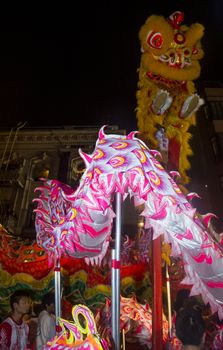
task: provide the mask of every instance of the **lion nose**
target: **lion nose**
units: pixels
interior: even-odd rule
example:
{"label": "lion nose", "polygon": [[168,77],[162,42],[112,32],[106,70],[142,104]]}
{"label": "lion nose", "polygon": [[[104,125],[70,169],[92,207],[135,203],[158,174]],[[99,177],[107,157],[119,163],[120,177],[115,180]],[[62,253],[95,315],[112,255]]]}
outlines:
{"label": "lion nose", "polygon": [[176,55],[176,64],[175,62],[176,66],[181,67],[183,66],[184,62],[184,57],[183,52],[177,52]]}

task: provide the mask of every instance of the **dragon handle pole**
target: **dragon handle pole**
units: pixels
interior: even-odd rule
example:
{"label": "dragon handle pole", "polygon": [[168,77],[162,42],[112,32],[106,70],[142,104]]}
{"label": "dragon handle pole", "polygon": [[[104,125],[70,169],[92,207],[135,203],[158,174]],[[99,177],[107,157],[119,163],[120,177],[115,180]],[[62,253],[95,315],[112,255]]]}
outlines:
{"label": "dragon handle pole", "polygon": [[[112,337],[114,345],[116,345],[117,339],[117,332],[116,325],[117,327],[116,320],[116,290],[115,286],[116,282],[115,269],[113,266],[112,267],[111,270],[111,288],[112,286],[111,299],[112,299],[111,303],[112,311],[111,309],[112,331]],[[112,266],[114,261],[115,261],[115,249],[112,249],[111,251]]]}
{"label": "dragon handle pole", "polygon": [[55,259],[54,275],[55,289],[55,307],[56,325],[56,331],[58,331],[59,327],[59,319],[61,316],[61,271],[60,258],[56,256]]}
{"label": "dragon handle pole", "polygon": [[116,350],[120,350],[120,260],[121,238],[121,194],[116,192],[116,224],[115,245],[115,249],[112,250],[112,333],[115,349]]}

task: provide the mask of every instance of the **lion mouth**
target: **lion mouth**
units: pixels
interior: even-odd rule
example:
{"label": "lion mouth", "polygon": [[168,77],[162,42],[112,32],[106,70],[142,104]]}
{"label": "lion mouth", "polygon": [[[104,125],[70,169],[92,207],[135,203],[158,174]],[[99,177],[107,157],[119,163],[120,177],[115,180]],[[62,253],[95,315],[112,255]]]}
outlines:
{"label": "lion mouth", "polygon": [[168,66],[182,69],[186,67],[191,66],[192,63],[190,58],[185,56],[184,51],[183,53],[177,52],[172,52],[169,54],[164,54],[160,56],[159,56],[158,60],[163,63],[168,65]]}
{"label": "lion mouth", "polygon": [[173,86],[178,87],[182,89],[186,89],[186,82],[185,80],[181,81],[177,80],[168,79],[160,75],[156,74],[154,74],[150,71],[146,73],[149,78],[157,83],[160,83],[169,86]]}

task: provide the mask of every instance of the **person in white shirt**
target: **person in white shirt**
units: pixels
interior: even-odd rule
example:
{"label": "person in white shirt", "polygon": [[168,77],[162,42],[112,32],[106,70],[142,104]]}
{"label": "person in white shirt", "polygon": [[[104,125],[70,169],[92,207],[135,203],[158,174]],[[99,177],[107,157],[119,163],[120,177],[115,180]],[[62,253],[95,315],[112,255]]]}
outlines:
{"label": "person in white shirt", "polygon": [[55,309],[55,298],[53,293],[49,293],[44,296],[42,301],[43,311],[41,311],[38,318],[37,335],[36,342],[36,346],[37,350],[41,350],[46,343],[53,338],[56,334],[56,330]]}
{"label": "person in white shirt", "polygon": [[29,328],[27,324],[23,320],[23,316],[30,311],[32,301],[31,298],[31,290],[17,290],[11,295],[10,300],[10,304],[12,310],[10,314],[0,325],[0,350],[26,350],[31,349],[29,341]]}

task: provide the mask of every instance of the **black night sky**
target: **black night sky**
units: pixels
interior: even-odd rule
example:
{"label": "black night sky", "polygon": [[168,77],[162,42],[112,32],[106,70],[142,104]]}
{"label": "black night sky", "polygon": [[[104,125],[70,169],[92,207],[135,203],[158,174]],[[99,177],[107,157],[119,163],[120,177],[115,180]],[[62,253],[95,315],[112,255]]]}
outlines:
{"label": "black night sky", "polygon": [[190,24],[196,22],[202,23],[206,29],[203,41],[205,56],[201,62],[202,66],[201,80],[223,81],[223,70],[222,66],[223,58],[222,42],[223,34],[223,0],[181,0],[175,1],[169,0],[141,0],[129,2],[125,1],[109,1],[73,2],[68,6],[61,3],[48,5],[37,2],[33,3],[31,8],[15,8],[1,9],[0,22],[1,33],[0,62],[0,127],[15,127],[19,121],[27,121],[27,126],[91,125],[114,124],[129,131],[137,128],[135,115],[136,101],[135,95],[138,81],[137,71],[140,61],[140,49],[138,37],[139,30],[149,15],[158,14],[167,17],[176,10],[184,11],[185,15],[184,24]]}

